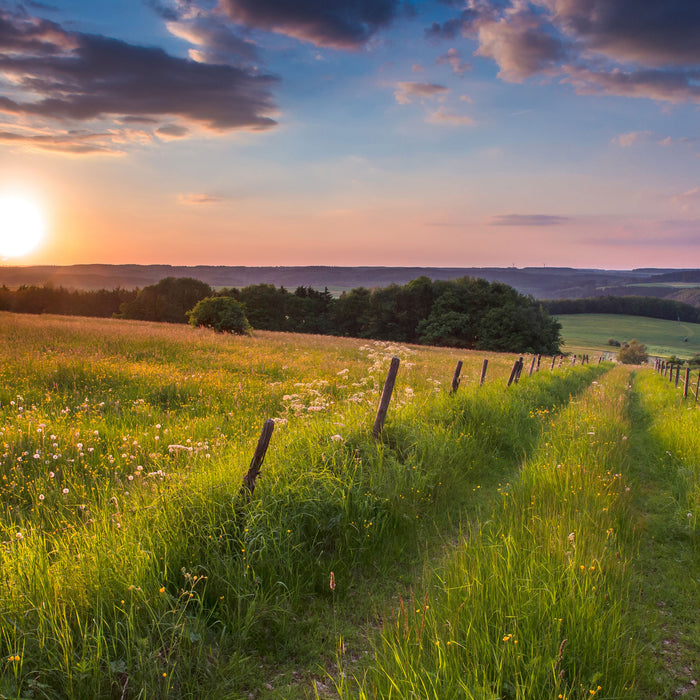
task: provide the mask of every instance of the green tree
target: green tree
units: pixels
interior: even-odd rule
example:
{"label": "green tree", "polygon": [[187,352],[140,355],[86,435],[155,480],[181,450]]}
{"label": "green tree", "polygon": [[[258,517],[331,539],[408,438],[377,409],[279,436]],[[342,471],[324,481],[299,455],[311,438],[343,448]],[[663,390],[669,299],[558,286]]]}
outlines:
{"label": "green tree", "polygon": [[212,328],[218,332],[225,332],[237,334],[246,334],[250,332],[251,328],[242,305],[230,296],[211,296],[200,300],[192,310],[188,312],[189,323],[194,326]]}
{"label": "green tree", "polygon": [[648,361],[648,355],[646,346],[635,339],[634,339],[623,345],[618,354],[618,360],[624,364],[642,364]]}
{"label": "green tree", "polygon": [[187,313],[200,300],[212,294],[212,290],[210,286],[202,281],[191,278],[179,278],[169,277],[163,279],[156,284],[145,287],[140,291],[134,300],[122,304],[120,317],[131,319],[177,323],[184,323],[188,322]]}

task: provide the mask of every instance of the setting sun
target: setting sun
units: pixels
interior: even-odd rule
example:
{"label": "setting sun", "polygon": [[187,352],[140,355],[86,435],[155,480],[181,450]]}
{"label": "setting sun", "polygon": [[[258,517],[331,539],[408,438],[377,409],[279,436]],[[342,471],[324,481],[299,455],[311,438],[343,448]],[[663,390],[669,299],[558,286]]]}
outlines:
{"label": "setting sun", "polygon": [[38,246],[44,235],[45,224],[41,213],[37,205],[26,197],[15,195],[0,195],[0,257],[4,258],[15,257],[20,257],[29,253]]}

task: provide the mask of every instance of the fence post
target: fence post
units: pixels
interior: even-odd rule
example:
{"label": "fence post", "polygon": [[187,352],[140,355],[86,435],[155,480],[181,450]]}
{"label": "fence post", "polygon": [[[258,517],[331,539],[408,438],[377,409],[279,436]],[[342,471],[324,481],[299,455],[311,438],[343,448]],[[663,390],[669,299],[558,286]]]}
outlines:
{"label": "fence post", "polygon": [[550,370],[553,370],[555,365],[556,357],[558,356],[554,355],[553,354],[552,359]]}
{"label": "fence post", "polygon": [[533,372],[535,368],[536,360],[537,359],[535,355],[533,355],[533,356],[528,376],[532,376]]}
{"label": "fence post", "polygon": [[249,495],[253,493],[256,480],[260,472],[260,469],[266,454],[274,428],[275,422],[271,419],[267,419],[264,424],[256,449],[248,470],[244,476],[243,481],[243,486],[241,490],[243,492],[247,491]]}
{"label": "fence post", "polygon": [[673,365],[669,363],[668,367],[669,369],[669,383],[673,381]]}
{"label": "fence post", "polygon": [[516,375],[514,380],[517,385],[518,382],[521,377],[524,364],[524,358],[521,356],[518,361],[518,368],[516,372]]}
{"label": "fence post", "polygon": [[373,428],[373,435],[375,440],[379,439],[385,421],[388,408],[391,399],[400,361],[399,357],[393,357],[390,365],[383,389],[376,417]]}
{"label": "fence post", "polygon": [[507,383],[507,387],[511,387],[509,386],[513,383],[518,367],[519,362],[520,361],[516,360],[513,366]]}
{"label": "fence post", "polygon": [[482,370],[480,380],[480,386],[482,386],[485,380],[488,364],[488,360],[489,359],[485,358],[482,365]]}
{"label": "fence post", "polygon": [[676,367],[675,387],[677,387],[679,382],[680,369],[680,365],[679,363]]}
{"label": "fence post", "polygon": [[698,400],[698,394],[700,390],[700,372],[699,370],[698,377],[696,386],[695,397],[695,404],[697,404]]}
{"label": "fence post", "polygon": [[683,398],[686,399],[688,394],[689,381],[690,373],[690,369],[688,366],[685,371],[684,393],[684,394]]}
{"label": "fence post", "polygon": [[454,373],[452,381],[450,394],[454,394],[457,390],[459,386],[460,382],[460,375],[463,363],[460,359],[457,363]]}

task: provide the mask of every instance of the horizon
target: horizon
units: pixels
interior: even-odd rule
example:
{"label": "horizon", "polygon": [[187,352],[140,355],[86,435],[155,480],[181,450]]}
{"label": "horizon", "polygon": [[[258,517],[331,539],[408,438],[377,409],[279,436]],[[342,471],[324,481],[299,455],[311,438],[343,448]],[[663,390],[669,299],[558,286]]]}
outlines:
{"label": "horizon", "polygon": [[[0,214],[15,208],[0,220],[0,266],[137,265],[278,267],[570,268],[580,270],[688,270],[687,260],[700,259],[700,83],[700,4],[694,0],[567,0],[379,0],[359,5],[349,0],[314,0],[290,6],[277,0],[130,0],[100,3],[78,0],[45,3],[11,0],[0,5]],[[12,236],[30,238],[34,247],[17,245]],[[42,236],[30,219],[43,218]]]}

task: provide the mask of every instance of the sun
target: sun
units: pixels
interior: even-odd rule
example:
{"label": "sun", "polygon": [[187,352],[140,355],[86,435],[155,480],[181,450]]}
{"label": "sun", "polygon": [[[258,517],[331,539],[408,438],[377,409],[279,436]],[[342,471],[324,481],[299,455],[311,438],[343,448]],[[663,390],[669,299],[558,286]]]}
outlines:
{"label": "sun", "polygon": [[0,258],[8,258],[21,257],[33,251],[43,239],[45,231],[45,223],[39,207],[29,198],[22,195],[12,194],[0,194]]}

